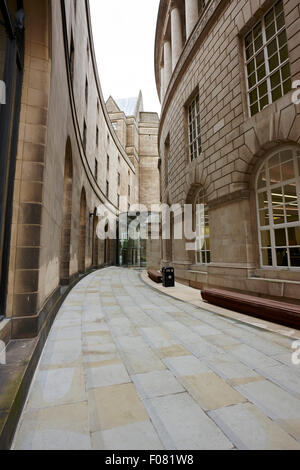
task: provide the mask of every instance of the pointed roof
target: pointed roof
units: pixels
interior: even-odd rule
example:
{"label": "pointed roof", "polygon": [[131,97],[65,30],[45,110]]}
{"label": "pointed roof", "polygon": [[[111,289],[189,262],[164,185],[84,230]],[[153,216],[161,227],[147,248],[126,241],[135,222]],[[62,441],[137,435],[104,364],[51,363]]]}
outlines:
{"label": "pointed roof", "polygon": [[109,113],[117,113],[121,112],[121,110],[112,96],[110,96],[107,101],[106,104],[107,109]]}
{"label": "pointed roof", "polygon": [[138,96],[137,97],[121,99],[115,100],[115,102],[121,111],[125,112],[124,113],[127,117],[131,116],[135,116],[137,120],[139,116],[139,113],[143,111],[143,99],[142,92],[140,91]]}

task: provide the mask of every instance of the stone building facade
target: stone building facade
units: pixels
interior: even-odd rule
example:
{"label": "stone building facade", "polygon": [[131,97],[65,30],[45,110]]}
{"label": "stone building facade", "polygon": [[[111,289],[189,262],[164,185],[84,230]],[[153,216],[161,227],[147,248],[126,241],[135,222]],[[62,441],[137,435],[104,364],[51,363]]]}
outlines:
{"label": "stone building facade", "polygon": [[298,0],[161,0],[157,23],[155,51],[155,67],[157,87],[162,105],[159,139],[161,166],[162,202],[170,204],[193,204],[194,210],[195,250],[186,250],[186,240],[163,241],[163,264],[171,264],[175,267],[178,280],[197,288],[214,286],[271,296],[300,299],[300,117],[299,90],[293,89],[300,79],[300,6]]}
{"label": "stone building facade", "polygon": [[[134,116],[126,116],[119,108],[116,117],[108,102],[108,111],[102,94],[95,58],[88,0],[17,0],[1,0],[0,79],[5,82],[6,65],[12,56],[18,82],[19,96],[8,82],[8,103],[1,105],[0,113],[8,112],[8,104],[15,113],[0,120],[1,138],[6,138],[7,146],[1,148],[1,165],[5,162],[4,197],[1,192],[1,263],[1,285],[0,340],[7,343],[12,339],[28,339],[41,336],[49,327],[53,312],[67,289],[83,275],[93,269],[118,262],[116,240],[99,240],[96,233],[98,221],[97,209],[100,204],[106,204],[113,215],[118,218],[120,211],[127,211],[129,205],[145,201],[144,188],[149,188],[148,178],[152,179],[152,200],[159,203],[159,181],[157,140],[159,120],[157,114],[144,112],[141,93],[138,100],[139,105]],[[4,123],[13,123],[11,131],[3,131]],[[124,207],[119,207],[119,200],[127,201]]]}

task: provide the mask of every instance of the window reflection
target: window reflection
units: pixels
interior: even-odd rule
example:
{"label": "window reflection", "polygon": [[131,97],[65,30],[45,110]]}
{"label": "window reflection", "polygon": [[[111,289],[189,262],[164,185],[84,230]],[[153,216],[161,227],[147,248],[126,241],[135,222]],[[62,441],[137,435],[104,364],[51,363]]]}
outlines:
{"label": "window reflection", "polygon": [[262,266],[283,267],[295,268],[300,267],[300,230],[299,203],[300,181],[300,151],[291,149],[286,149],[270,156],[259,172],[257,180],[257,195],[258,217],[260,236],[261,258]]}
{"label": "window reflection", "polygon": [[196,230],[196,242],[197,246],[196,253],[196,264],[210,264],[211,260],[210,243],[210,233],[209,216],[209,212],[208,207],[206,203],[205,194],[203,188],[196,199],[195,204]]}

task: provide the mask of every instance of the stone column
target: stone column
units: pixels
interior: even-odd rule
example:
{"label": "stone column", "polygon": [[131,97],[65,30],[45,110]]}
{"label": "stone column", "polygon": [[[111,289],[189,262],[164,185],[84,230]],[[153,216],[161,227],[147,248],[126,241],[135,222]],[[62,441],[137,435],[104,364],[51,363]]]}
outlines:
{"label": "stone column", "polygon": [[186,23],[186,33],[187,39],[188,39],[194,28],[198,20],[199,13],[198,10],[198,0],[185,0]]}
{"label": "stone column", "polygon": [[180,12],[178,8],[174,3],[171,7],[172,8],[171,13],[171,33],[172,55],[172,72],[175,68],[181,54],[183,47],[183,43],[182,32]]}
{"label": "stone column", "polygon": [[171,45],[170,41],[165,41],[164,44],[164,81],[163,79],[164,85],[164,96],[168,86],[171,78],[172,72],[172,60],[171,49]]}
{"label": "stone column", "polygon": [[164,66],[161,66],[160,73],[161,74],[160,79],[160,93],[161,105],[163,102],[165,94],[164,79]]}

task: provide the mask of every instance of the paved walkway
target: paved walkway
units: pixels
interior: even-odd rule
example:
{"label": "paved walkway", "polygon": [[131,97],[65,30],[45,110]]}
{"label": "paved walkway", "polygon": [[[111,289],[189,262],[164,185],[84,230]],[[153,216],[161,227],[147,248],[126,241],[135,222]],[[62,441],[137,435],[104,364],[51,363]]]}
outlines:
{"label": "paved walkway", "polygon": [[155,291],[145,284],[137,271],[115,268],[108,268],[92,274],[81,281],[68,297],[58,314],[36,373],[14,442],[13,449],[59,449],[142,450],[253,449],[300,449],[300,366],[292,366],[292,339],[245,324],[231,318],[226,318]]}

